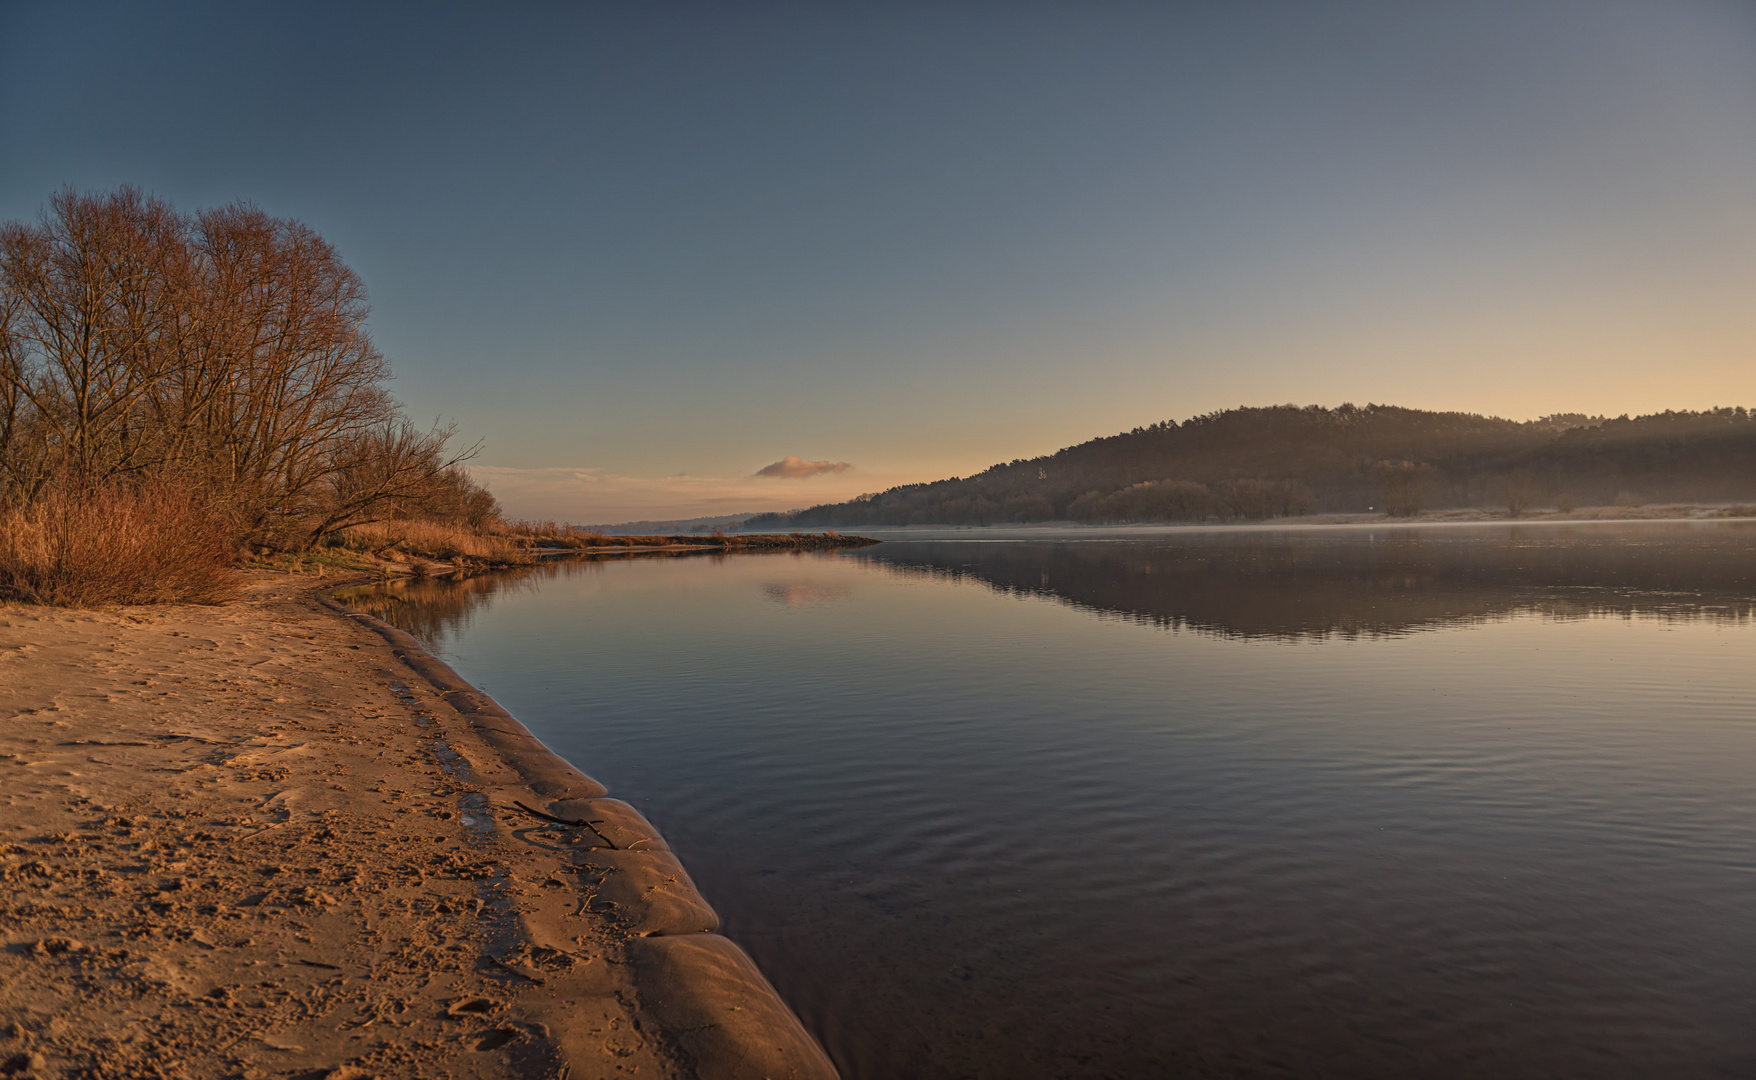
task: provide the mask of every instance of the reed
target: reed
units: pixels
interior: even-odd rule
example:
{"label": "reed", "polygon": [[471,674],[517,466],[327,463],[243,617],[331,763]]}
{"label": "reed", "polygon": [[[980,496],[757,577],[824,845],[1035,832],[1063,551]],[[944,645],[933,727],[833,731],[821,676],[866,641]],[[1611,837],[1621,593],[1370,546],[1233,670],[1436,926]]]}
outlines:
{"label": "reed", "polygon": [[479,531],[464,525],[417,519],[399,519],[352,526],[336,534],[341,546],[380,555],[401,554],[437,560],[466,561],[491,565],[524,565],[536,559],[526,545],[509,535]]}
{"label": "reed", "polygon": [[86,609],[111,604],[218,603],[235,593],[233,523],[189,494],[165,485],[141,489],[106,487],[80,492],[55,487],[31,504],[0,510],[0,598]]}

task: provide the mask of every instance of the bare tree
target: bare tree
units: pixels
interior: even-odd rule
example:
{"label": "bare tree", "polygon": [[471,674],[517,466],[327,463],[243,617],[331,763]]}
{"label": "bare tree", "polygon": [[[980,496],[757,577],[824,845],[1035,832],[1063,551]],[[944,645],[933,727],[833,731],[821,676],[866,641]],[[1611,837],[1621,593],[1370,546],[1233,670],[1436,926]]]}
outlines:
{"label": "bare tree", "polygon": [[1536,496],[1536,484],[1533,474],[1528,469],[1517,469],[1505,475],[1498,485],[1507,509],[1508,517],[1518,518],[1529,508]]}
{"label": "bare tree", "polygon": [[81,487],[153,465],[153,431],[142,422],[141,402],[166,371],[168,358],[159,341],[168,317],[178,306],[181,219],[165,204],[126,187],[108,196],[88,196],[65,190],[54,195],[40,224],[34,228],[12,223],[0,228],[0,275],[11,306],[10,361],[0,371],[17,409],[27,410],[45,445],[47,463]]}
{"label": "bare tree", "polygon": [[199,215],[196,241],[208,287],[199,317],[194,362],[164,403],[163,412],[174,419],[192,466],[206,473],[242,516],[249,535],[262,542],[286,541],[303,532],[303,519],[325,513],[331,472],[356,451],[362,436],[396,420],[398,409],[381,386],[389,368],[364,329],[368,308],[363,284],[327,242],[301,223],[277,220],[250,206],[233,206]]}
{"label": "bare tree", "polygon": [[239,203],[187,217],[129,187],[107,195],[59,191],[37,223],[0,226],[0,499],[30,503],[51,483],[84,490],[117,483],[178,482],[233,518],[242,540],[271,547],[301,547],[329,532],[444,486],[443,475],[474,452],[447,456],[451,428],[414,428],[384,389],[389,367],[365,328],[369,309],[364,285],[328,242],[303,223],[274,218],[254,206]]}
{"label": "bare tree", "polygon": [[424,516],[433,509],[448,510],[431,504],[444,498],[450,476],[479,450],[479,443],[447,458],[445,449],[454,433],[453,427],[436,424],[424,431],[402,417],[354,435],[338,448],[329,472],[329,494],[324,511],[309,523],[303,546],[319,543],[330,531],[398,516]]}
{"label": "bare tree", "polygon": [[1373,468],[1380,502],[1391,517],[1414,517],[1430,503],[1438,481],[1437,471],[1429,464],[1406,461],[1381,461]]}
{"label": "bare tree", "polygon": [[35,453],[36,441],[31,430],[32,418],[27,397],[22,390],[25,366],[23,341],[15,329],[22,301],[21,295],[13,289],[0,286],[0,508],[20,501],[38,485],[41,468]]}

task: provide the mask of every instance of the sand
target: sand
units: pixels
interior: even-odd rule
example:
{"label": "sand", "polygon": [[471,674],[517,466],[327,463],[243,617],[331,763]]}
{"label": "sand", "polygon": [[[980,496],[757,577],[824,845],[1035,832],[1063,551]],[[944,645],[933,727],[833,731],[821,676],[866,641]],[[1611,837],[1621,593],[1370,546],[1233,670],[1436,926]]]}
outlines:
{"label": "sand", "polygon": [[256,572],[236,603],[87,612],[0,605],[0,1075],[121,1077],[450,1076],[832,1078],[828,1061],[740,949],[713,931],[719,922],[649,822],[542,747],[496,705],[392,630],[324,603],[338,581]]}

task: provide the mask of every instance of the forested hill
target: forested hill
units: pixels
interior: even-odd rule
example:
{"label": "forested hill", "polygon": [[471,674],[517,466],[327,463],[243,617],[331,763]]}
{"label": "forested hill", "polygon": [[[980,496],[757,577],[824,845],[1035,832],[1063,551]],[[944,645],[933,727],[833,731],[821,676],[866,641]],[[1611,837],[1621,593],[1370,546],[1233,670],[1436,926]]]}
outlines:
{"label": "forested hill", "polygon": [[1742,407],[1608,419],[1568,413],[1523,423],[1473,414],[1345,404],[1337,408],[1282,406],[1226,410],[1092,440],[1043,457],[998,464],[975,476],[911,485],[791,514],[762,515],[746,524],[755,528],[927,524],[981,524],[1048,521],[1121,522],[1257,519],[1316,512],[1384,511],[1405,516],[1427,508],[1481,506],[1521,511],[1530,507],[1642,502],[1751,500],[1756,497],[1756,416]]}

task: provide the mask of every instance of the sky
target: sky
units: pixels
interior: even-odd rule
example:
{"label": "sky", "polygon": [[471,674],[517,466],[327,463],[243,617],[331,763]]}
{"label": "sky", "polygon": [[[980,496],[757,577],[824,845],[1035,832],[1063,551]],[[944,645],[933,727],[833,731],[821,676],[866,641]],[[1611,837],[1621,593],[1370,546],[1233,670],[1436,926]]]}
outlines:
{"label": "sky", "polygon": [[957,474],[1143,425],[1241,405],[1383,403],[1512,417],[1756,404],[1756,4],[1726,0],[1484,0],[1477,2],[1004,3],[98,4],[0,2],[0,219],[33,219],[55,189],[137,186],[188,210],[242,200],[315,227],[367,281],[372,333],[397,373],[391,389],[417,418],[444,417],[483,447],[471,466],[514,514],[589,523],[779,510]]}

